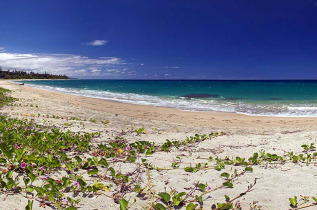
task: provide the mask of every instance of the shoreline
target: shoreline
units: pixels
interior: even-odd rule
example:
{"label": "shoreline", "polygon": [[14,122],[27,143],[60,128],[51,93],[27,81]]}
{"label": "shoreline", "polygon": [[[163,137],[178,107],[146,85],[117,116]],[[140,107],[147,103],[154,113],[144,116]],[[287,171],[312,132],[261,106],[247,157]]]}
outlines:
{"label": "shoreline", "polygon": [[[265,108],[266,104],[262,100],[256,103],[241,102],[242,104],[242,108],[239,104],[230,105],[230,101],[217,101],[216,104],[209,105],[214,108],[206,107],[198,101],[173,101],[179,98],[167,98],[167,99],[156,96],[145,95],[134,93],[131,95],[136,95],[131,99],[125,95],[130,95],[130,93],[123,93],[109,92],[110,96],[107,96],[107,90],[104,96],[102,93],[100,96],[98,91],[95,93],[85,92],[85,90],[70,89],[66,88],[50,86],[31,84],[26,83],[23,85],[35,88],[65,94],[67,94],[89,98],[105,100],[105,101],[135,105],[142,105],[146,106],[168,108],[175,109],[181,111],[192,112],[213,113],[234,114],[246,116],[259,117],[288,118],[317,118],[316,113],[297,112],[300,110],[313,110],[317,108],[306,104],[301,105],[296,102],[291,103],[286,101],[284,104],[268,104],[272,107]],[[249,110],[258,109],[252,106],[257,106],[261,107],[265,109],[274,109],[269,111],[260,112],[258,113]],[[283,112],[281,105],[288,107],[290,110]],[[12,83],[23,82],[23,80],[11,80],[8,82]],[[239,107],[243,109],[246,111],[239,111],[239,108]],[[274,112],[275,108],[279,110],[278,112]],[[230,109],[237,109],[236,112]],[[294,109],[298,111],[292,112]],[[118,94],[114,96],[113,94]]]}
{"label": "shoreline", "polygon": [[139,118],[151,120],[156,120],[165,122],[168,121],[174,123],[194,123],[201,126],[224,127],[234,128],[245,127],[290,127],[312,126],[317,128],[317,117],[291,117],[269,116],[258,116],[235,113],[223,112],[201,111],[188,111],[175,108],[146,105],[134,104],[83,96],[79,96],[71,94],[48,90],[29,86],[20,86],[13,83],[9,83],[9,81],[1,81],[0,85],[8,86],[9,85],[18,86],[17,89],[33,92],[47,98],[54,98],[54,99],[70,103],[74,105],[92,110],[110,113],[117,115],[123,115],[129,117]]}

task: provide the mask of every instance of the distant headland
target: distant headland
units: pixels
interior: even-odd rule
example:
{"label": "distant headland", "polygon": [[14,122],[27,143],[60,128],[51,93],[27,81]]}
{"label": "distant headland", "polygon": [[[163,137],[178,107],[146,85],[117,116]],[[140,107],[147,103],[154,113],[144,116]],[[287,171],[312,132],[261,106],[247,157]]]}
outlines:
{"label": "distant headland", "polygon": [[8,70],[4,72],[0,66],[0,79],[70,79],[68,76],[64,75],[55,75],[47,73],[48,72],[42,73],[36,73],[32,72],[20,71],[15,70],[13,71]]}

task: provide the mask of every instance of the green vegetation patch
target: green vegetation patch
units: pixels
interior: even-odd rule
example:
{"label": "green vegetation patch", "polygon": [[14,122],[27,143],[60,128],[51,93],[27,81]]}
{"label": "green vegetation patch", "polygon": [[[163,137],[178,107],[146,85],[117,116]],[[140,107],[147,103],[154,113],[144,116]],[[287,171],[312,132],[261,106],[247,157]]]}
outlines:
{"label": "green vegetation patch", "polygon": [[16,99],[8,95],[8,93],[12,92],[11,91],[0,87],[0,107],[4,107],[3,106],[11,103],[15,101],[16,101]]}

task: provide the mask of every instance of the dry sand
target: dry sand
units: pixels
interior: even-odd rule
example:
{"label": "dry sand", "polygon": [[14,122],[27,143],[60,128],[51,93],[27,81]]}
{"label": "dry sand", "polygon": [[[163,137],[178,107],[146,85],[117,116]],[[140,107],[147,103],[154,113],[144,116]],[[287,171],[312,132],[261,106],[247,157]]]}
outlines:
{"label": "dry sand", "polygon": [[[249,116],[231,113],[209,112],[191,112],[168,108],[126,104],[98,99],[83,97],[43,90],[26,86],[15,85],[6,81],[0,81],[0,86],[12,90],[11,96],[21,99],[16,103],[22,106],[10,106],[3,108],[2,112],[14,117],[23,118],[34,118],[37,123],[54,125],[74,131],[101,132],[102,134],[97,142],[107,142],[123,130],[144,127],[147,133],[140,136],[133,134],[127,136],[128,141],[145,140],[161,144],[167,139],[182,140],[197,133],[202,134],[207,134],[211,132],[225,132],[226,135],[202,142],[192,147],[180,150],[174,149],[170,153],[162,152],[154,153],[153,157],[147,158],[155,165],[162,167],[171,167],[172,160],[178,156],[182,157],[182,166],[187,166],[200,162],[207,162],[201,158],[216,157],[237,156],[249,158],[255,152],[262,150],[280,155],[292,151],[297,153],[302,152],[301,144],[316,143],[316,136],[317,118],[306,118]],[[254,166],[254,172],[243,175],[235,182],[233,189],[221,189],[204,197],[204,209],[210,209],[211,204],[217,202],[224,202],[224,194],[233,197],[246,190],[248,185],[258,178],[257,183],[252,191],[239,199],[245,209],[250,209],[249,204],[255,201],[265,209],[290,209],[288,197],[303,196],[317,196],[317,175],[316,164],[301,164],[287,163],[282,165]],[[202,170],[195,173],[188,173],[181,169],[168,171],[151,171],[154,188],[156,192],[164,191],[164,187],[171,188],[181,191],[192,186],[197,181],[206,183],[213,188],[219,186],[224,180],[220,178],[220,174],[225,171],[231,173],[234,167],[228,166],[224,171],[208,170]],[[105,196],[100,196],[95,198],[82,198],[81,209],[119,209],[118,205],[111,199]],[[24,209],[27,200],[21,196],[9,196],[2,204],[5,209]],[[74,121],[70,127],[64,119],[46,118],[46,114],[65,117],[77,117],[81,119],[96,119],[97,123],[86,121],[84,128],[79,121]],[[146,206],[146,202],[138,200],[130,209],[141,209]],[[122,171],[133,171],[133,166],[124,165]],[[109,120],[110,124],[104,125],[99,121]],[[133,200],[135,195],[130,195],[126,198]],[[41,209],[35,203],[34,209]],[[146,173],[142,178],[146,179]],[[0,195],[0,199],[5,197]]]}

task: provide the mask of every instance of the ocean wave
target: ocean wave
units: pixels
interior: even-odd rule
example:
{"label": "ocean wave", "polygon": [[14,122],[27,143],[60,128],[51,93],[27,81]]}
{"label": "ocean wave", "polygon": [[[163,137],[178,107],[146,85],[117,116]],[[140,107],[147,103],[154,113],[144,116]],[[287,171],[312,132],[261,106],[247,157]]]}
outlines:
{"label": "ocean wave", "polygon": [[142,105],[146,105],[164,107],[175,108],[188,111],[209,111],[228,112],[256,116],[265,116],[288,117],[317,117],[317,108],[316,104],[285,104],[275,103],[277,104],[251,103],[244,102],[237,100],[226,100],[222,98],[218,99],[189,99],[185,97],[166,97],[154,96],[130,93],[119,93],[108,91],[92,90],[86,89],[66,88],[43,85],[25,84],[26,85],[38,88],[70,94],[81,96],[115,101],[124,103],[128,103]]}

